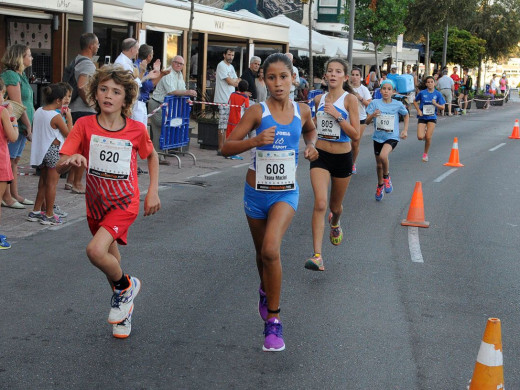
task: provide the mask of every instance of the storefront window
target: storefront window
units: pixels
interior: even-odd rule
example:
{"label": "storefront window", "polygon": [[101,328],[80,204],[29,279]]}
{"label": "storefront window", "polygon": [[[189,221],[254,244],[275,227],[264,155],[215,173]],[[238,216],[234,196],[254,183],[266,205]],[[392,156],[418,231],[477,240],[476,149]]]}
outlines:
{"label": "storefront window", "polygon": [[167,59],[166,64],[170,64],[172,59],[179,53],[178,48],[179,50],[178,44],[179,46],[179,36],[176,34],[166,34],[167,36],[166,47]]}

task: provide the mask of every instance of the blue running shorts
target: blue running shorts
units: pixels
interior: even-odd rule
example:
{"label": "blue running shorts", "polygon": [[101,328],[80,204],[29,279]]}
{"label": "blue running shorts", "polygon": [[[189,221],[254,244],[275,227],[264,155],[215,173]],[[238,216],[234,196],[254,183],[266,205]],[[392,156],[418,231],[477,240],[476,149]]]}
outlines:
{"label": "blue running shorts", "polygon": [[284,202],[290,205],[294,210],[296,212],[298,206],[299,196],[299,188],[298,184],[294,190],[276,192],[266,191],[258,191],[253,188],[249,184],[245,183],[244,192],[244,211],[247,216],[254,219],[267,219],[268,213],[270,209],[275,203]]}

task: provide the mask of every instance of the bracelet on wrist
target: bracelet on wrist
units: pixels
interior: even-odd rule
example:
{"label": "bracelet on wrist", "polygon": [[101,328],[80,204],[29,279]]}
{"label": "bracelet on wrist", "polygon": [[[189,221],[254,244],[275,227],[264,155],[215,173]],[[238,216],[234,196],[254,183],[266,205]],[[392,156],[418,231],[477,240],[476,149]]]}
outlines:
{"label": "bracelet on wrist", "polygon": [[11,126],[18,128],[19,127],[18,124],[14,124]]}

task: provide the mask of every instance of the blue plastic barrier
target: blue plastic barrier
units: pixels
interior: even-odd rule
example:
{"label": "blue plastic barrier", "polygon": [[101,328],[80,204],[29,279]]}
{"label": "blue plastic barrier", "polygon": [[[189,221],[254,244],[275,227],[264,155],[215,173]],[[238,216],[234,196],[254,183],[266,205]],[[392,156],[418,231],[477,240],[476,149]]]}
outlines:
{"label": "blue plastic barrier", "polygon": [[308,99],[310,99],[310,101],[308,104],[311,109],[311,114],[313,118],[315,115],[315,107],[314,98],[319,95],[324,93],[324,91],[320,89],[315,89],[317,90],[312,90],[308,92]]}
{"label": "blue plastic barrier", "polygon": [[184,151],[180,148],[187,146],[190,141],[190,136],[189,121],[191,110],[191,106],[189,103],[189,97],[185,96],[181,96],[167,95],[164,100],[165,105],[162,108],[162,122],[161,133],[159,143],[161,150],[165,151],[164,155],[177,157],[179,168],[181,168],[181,161],[177,154],[189,154],[194,160],[195,165],[196,159],[192,153]]}

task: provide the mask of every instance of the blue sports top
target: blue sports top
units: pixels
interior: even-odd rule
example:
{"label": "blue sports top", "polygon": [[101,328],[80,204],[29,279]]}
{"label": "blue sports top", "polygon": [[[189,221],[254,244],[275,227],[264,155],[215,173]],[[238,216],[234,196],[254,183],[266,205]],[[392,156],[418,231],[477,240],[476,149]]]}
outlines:
{"label": "blue sports top", "polygon": [[[399,101],[392,99],[390,103],[386,103],[381,99],[374,99],[369,104],[367,108],[367,112],[369,115],[374,113],[378,108],[381,112],[381,116],[373,118],[374,127],[373,140],[377,142],[382,143],[390,139],[393,139],[399,141],[399,118],[398,114],[408,115],[408,112],[404,105]],[[386,120],[390,122],[385,126],[377,122],[380,120]]]}
{"label": "blue sports top", "polygon": [[280,151],[283,150],[291,150],[295,151],[295,162],[297,167],[298,161],[299,142],[302,130],[302,125],[299,104],[293,101],[294,115],[292,122],[289,124],[278,124],[273,118],[266,103],[267,102],[261,102],[262,110],[262,117],[260,126],[256,130],[257,135],[261,133],[262,131],[276,125],[275,136],[273,144],[261,146],[261,147],[251,149],[251,163],[248,169],[256,170],[256,149],[269,151],[270,150]]}
{"label": "blue sports top", "polygon": [[[327,92],[321,96],[316,115],[318,131],[318,139],[324,140],[332,142],[339,142],[343,143],[350,142],[350,139],[333,117],[329,115],[324,113],[325,99],[328,94]],[[340,130],[340,135],[339,139],[326,138],[320,135],[319,128],[322,126],[329,126],[329,128],[333,126],[339,126]],[[344,101],[349,92],[344,92],[333,104],[334,106],[345,120],[349,121],[349,115],[347,110],[346,112]],[[320,111],[322,114],[318,114]]]}
{"label": "blue sports top", "polygon": [[419,92],[414,100],[419,102],[420,108],[422,112],[425,105],[432,105],[433,107],[433,114],[429,115],[418,116],[418,118],[426,120],[431,119],[437,119],[437,107],[433,106],[431,101],[436,97],[437,104],[444,105],[446,102],[442,94],[437,90],[430,92],[426,89]]}

